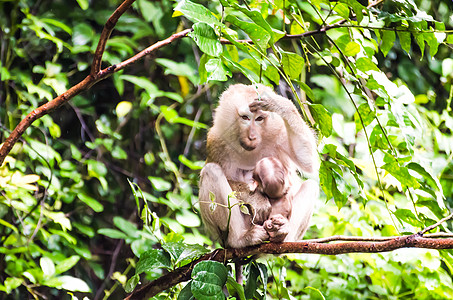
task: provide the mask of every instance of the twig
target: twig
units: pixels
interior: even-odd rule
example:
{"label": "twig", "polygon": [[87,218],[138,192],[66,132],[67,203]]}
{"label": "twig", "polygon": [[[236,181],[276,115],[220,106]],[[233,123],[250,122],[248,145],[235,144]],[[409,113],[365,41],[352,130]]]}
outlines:
{"label": "twig", "polygon": [[118,20],[124,13],[136,0],[125,0],[114,12],[109,18],[106,23],[101,34],[100,39],[97,46],[93,60],[91,68],[90,76],[96,77],[101,69],[102,57],[105,50],[106,44]]}
{"label": "twig", "polygon": [[452,213],[446,217],[442,219],[436,223],[426,228],[419,232],[420,235],[424,235],[426,232],[430,231],[435,228],[439,226],[441,224],[452,218],[453,218],[453,213]]}
{"label": "twig", "polygon": [[122,247],[124,244],[124,240],[120,240],[117,244],[114,251],[113,252],[110,267],[107,275],[106,275],[104,280],[98,290],[95,296],[94,300],[98,300],[101,297],[105,287],[108,280],[111,280],[111,275],[112,277],[114,270],[115,272],[115,267],[117,262],[118,256]]}

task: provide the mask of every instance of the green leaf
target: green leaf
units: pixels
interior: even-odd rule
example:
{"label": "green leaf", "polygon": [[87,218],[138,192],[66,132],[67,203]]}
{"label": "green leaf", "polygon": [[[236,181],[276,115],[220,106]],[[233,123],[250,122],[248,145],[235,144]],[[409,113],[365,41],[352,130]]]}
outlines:
{"label": "green leaf", "polygon": [[389,147],[389,145],[385,137],[385,135],[380,125],[378,123],[373,129],[370,135],[370,144],[373,148],[374,147],[381,149],[388,149]]}
{"label": "green leaf", "polygon": [[354,118],[356,126],[356,130],[357,132],[363,128],[363,124],[365,127],[368,126],[375,119],[375,115],[374,111],[372,111],[368,103],[369,102],[366,102],[359,105],[358,110],[354,115]]}
{"label": "green leaf", "polygon": [[176,220],[182,225],[186,227],[197,227],[201,226],[201,222],[199,216],[192,212],[188,210],[184,210],[186,211],[177,212],[176,216]]}
{"label": "green leaf", "polygon": [[209,25],[205,23],[197,23],[193,25],[193,32],[189,33],[189,35],[195,42],[201,51],[211,56],[218,57],[222,53],[223,49],[218,37],[213,28]]}
{"label": "green leaf", "polygon": [[312,90],[306,83],[299,80],[295,80],[301,89],[305,92],[307,97],[313,101],[315,100],[315,96]]}
{"label": "green leaf", "polygon": [[190,280],[180,292],[177,298],[177,300],[194,300],[195,298],[192,293],[191,288],[191,282]]}
{"label": "green leaf", "polygon": [[95,178],[104,177],[107,173],[107,169],[104,163],[94,160],[87,160],[86,163],[87,163],[88,175],[92,177],[97,177]]}
{"label": "green leaf", "polygon": [[115,239],[127,239],[128,237],[127,235],[122,232],[115,229],[107,228],[102,228],[97,231],[98,233],[109,237]]}
{"label": "green leaf", "polygon": [[42,270],[45,277],[52,277],[55,273],[55,266],[53,262],[50,258],[46,257],[41,257],[40,262],[40,266]]}
{"label": "green leaf", "polygon": [[[190,262],[200,257],[204,254],[209,252],[206,248],[201,245],[195,244],[184,244],[184,247],[180,253],[178,258],[175,260],[175,264],[178,264],[182,262]],[[168,247],[164,249],[167,250]]]}
{"label": "green leaf", "polygon": [[361,57],[356,60],[356,66],[360,71],[365,72],[372,70],[375,71],[379,71],[379,69],[377,66],[370,58],[366,57]]}
{"label": "green leaf", "polygon": [[332,182],[332,192],[334,200],[336,205],[339,209],[345,205],[347,203],[348,197],[338,189],[337,182],[335,179]]}
{"label": "green leaf", "polygon": [[409,224],[414,226],[419,227],[423,226],[423,225],[410,210],[406,209],[397,209],[394,213],[395,216],[399,219]]}
{"label": "green leaf", "polygon": [[[256,74],[243,67],[242,65],[232,60],[226,56],[224,56],[223,59],[227,62],[232,65],[232,68],[235,68],[239,70],[247,79],[251,81],[252,84],[256,84],[258,82]],[[228,74],[231,76],[231,73]]]}
{"label": "green leaf", "polygon": [[102,212],[104,208],[102,204],[93,198],[84,193],[79,193],[77,196],[78,198],[96,212]]}
{"label": "green leaf", "polygon": [[169,254],[170,254],[172,261],[176,262],[184,251],[186,244],[180,240],[176,240],[178,241],[172,241],[162,244],[162,248]]}
{"label": "green leaf", "polygon": [[137,274],[133,276],[126,282],[126,284],[124,288],[126,292],[126,293],[130,293],[134,290],[136,286],[140,281],[140,276]]}
{"label": "green leaf", "polygon": [[207,74],[208,74],[207,79],[209,81],[225,81],[227,80],[227,76],[231,76],[232,75],[228,72],[223,64],[222,60],[218,58],[211,58],[206,62],[205,67]]}
{"label": "green leaf", "polygon": [[322,160],[319,171],[320,185],[326,196],[326,199],[331,199],[333,196],[332,187],[332,183],[334,180],[330,170],[327,166],[327,162],[323,161]]}
{"label": "green leaf", "polygon": [[200,261],[194,268],[192,272],[192,277],[191,290],[193,294],[197,300],[226,299],[222,289],[226,282],[227,278],[227,271],[226,267],[222,264],[218,262],[214,261]]}
{"label": "green leaf", "polygon": [[143,89],[150,95],[154,95],[159,91],[158,87],[147,78],[145,77],[141,77],[130,75],[121,75],[119,78],[122,80],[126,80]]}
{"label": "green leaf", "polygon": [[16,233],[18,233],[18,231],[17,227],[16,227],[2,219],[0,219],[0,225],[2,225],[9,228],[15,232]]}
{"label": "green leaf", "polygon": [[[411,47],[411,35],[409,31],[405,31],[399,30],[397,32],[399,39],[400,44],[403,50],[407,52],[408,53],[410,53]],[[405,29],[403,28],[399,27],[401,28],[399,29]]]}
{"label": "green leaf", "polygon": [[417,179],[412,176],[409,172],[407,168],[408,167],[400,166],[397,161],[392,161],[394,162],[387,163],[381,167],[383,169],[387,171],[394,177],[404,186],[415,188],[418,188],[420,185],[417,180]]}
{"label": "green leaf", "polygon": [[434,33],[432,32],[425,32],[424,34],[423,32],[424,40],[428,43],[430,55],[433,59],[436,54],[438,50],[439,44],[440,44],[437,39]]}
{"label": "green leaf", "polygon": [[312,104],[308,107],[310,107],[310,111],[312,112],[313,117],[320,129],[322,134],[326,137],[330,136],[332,132],[332,120],[331,115],[322,104]]}
{"label": "green leaf", "polygon": [[347,43],[342,50],[343,50],[343,54],[346,56],[353,56],[360,52],[360,45],[357,43],[353,41],[351,41]]}
{"label": "green leaf", "polygon": [[384,30],[382,36],[382,42],[380,48],[384,56],[386,56],[390,50],[393,46],[395,39],[395,32],[393,31],[388,30]]}
{"label": "green leaf", "polygon": [[128,101],[122,101],[118,103],[115,109],[116,114],[118,118],[121,118],[125,116],[131,111],[132,107],[132,103]]}
{"label": "green leaf", "polygon": [[242,21],[235,17],[227,14],[226,21],[231,23],[239,28],[245,32],[259,49],[263,52],[268,48],[268,44],[272,36],[263,28],[254,23]]}
{"label": "green leaf", "polygon": [[181,163],[188,167],[192,170],[201,170],[203,167],[205,163],[204,161],[198,161],[194,162],[188,159],[188,158],[181,154],[178,158]]}
{"label": "green leaf", "polygon": [[431,186],[437,188],[438,190],[442,190],[442,187],[438,179],[437,178],[432,176],[426,169],[419,164],[415,162],[410,162],[407,166],[407,168],[412,170],[418,173],[423,176],[426,181],[430,183]]}
{"label": "green leaf", "polygon": [[447,39],[447,43],[452,44],[453,44],[453,35],[451,32],[449,35],[448,33]]}
{"label": "green leaf", "polygon": [[136,225],[127,220],[124,219],[124,218],[117,216],[116,215],[113,219],[113,222],[115,226],[125,233],[126,233],[127,236],[137,238],[139,235],[139,231],[136,226]]}
{"label": "green leaf", "polygon": [[283,51],[280,51],[283,70],[285,73],[289,75],[291,79],[299,79],[299,76],[304,66],[304,59],[299,55],[295,53]]}
{"label": "green leaf", "polygon": [[72,37],[72,41],[75,47],[76,46],[80,46],[89,45],[95,36],[93,29],[88,24],[81,22],[83,23],[79,23],[74,27]]}
{"label": "green leaf", "polygon": [[148,178],[151,182],[152,185],[155,190],[160,191],[166,191],[170,189],[171,187],[171,183],[167,181],[162,178],[158,177],[149,176]]}
{"label": "green leaf", "polygon": [[83,10],[87,10],[89,6],[89,4],[88,0],[77,0],[77,2],[81,8]]}
{"label": "green leaf", "polygon": [[247,7],[241,6],[231,1],[221,0],[222,5],[226,7],[232,7],[236,10],[238,10],[244,14],[251,19],[253,23],[267,31],[271,38],[271,43],[274,44],[281,38],[286,34],[281,31],[275,29],[271,27],[269,23],[264,19],[263,15],[260,11],[253,9],[248,9]]}
{"label": "green leaf", "polygon": [[414,32],[413,35],[420,49],[420,51],[422,55],[421,59],[423,58],[425,46],[424,34],[422,33],[420,33]]}
{"label": "green leaf", "polygon": [[234,295],[234,294],[238,295],[240,300],[246,300],[244,289],[244,287],[238,283],[236,281],[233,277],[229,276],[227,278],[227,287],[229,292]]}
{"label": "green leaf", "polygon": [[51,278],[50,280],[45,281],[45,285],[46,285],[60,289],[64,289],[70,291],[87,293],[91,291],[89,287],[83,280],[67,275],[63,275],[63,276]]}
{"label": "green leaf", "polygon": [[169,269],[171,266],[170,259],[167,253],[160,249],[151,249],[141,254],[138,262],[136,266],[136,276],[144,272],[153,270],[157,268],[162,268]]}
{"label": "green leaf", "polygon": [[205,7],[203,5],[197,4],[187,0],[181,0],[175,8],[175,12],[172,17],[183,15],[194,23],[201,22],[215,26],[224,27],[226,26],[223,23],[219,22],[217,18]]}
{"label": "green leaf", "polygon": [[367,8],[358,2],[359,1],[353,0],[340,0],[340,3],[344,3],[348,5],[350,8],[351,6],[353,10],[356,15],[357,19],[358,24],[359,23],[361,22],[363,18],[363,14],[362,10],[366,9]]}
{"label": "green leaf", "polygon": [[[11,294],[10,293],[21,285],[23,281],[23,279],[12,277],[7,277],[3,283],[5,288],[4,292],[5,291],[7,294]],[[0,286],[0,291],[1,289],[1,284]]]}
{"label": "green leaf", "polygon": [[80,259],[80,256],[76,255],[74,255],[64,260],[57,264],[55,271],[56,274],[60,274],[65,272],[72,268]]}
{"label": "green leaf", "polygon": [[268,278],[267,267],[262,263],[252,262],[249,266],[247,279],[244,290],[246,299],[253,299],[256,292],[259,280],[260,278],[263,285],[265,294],[266,293],[267,287]]}

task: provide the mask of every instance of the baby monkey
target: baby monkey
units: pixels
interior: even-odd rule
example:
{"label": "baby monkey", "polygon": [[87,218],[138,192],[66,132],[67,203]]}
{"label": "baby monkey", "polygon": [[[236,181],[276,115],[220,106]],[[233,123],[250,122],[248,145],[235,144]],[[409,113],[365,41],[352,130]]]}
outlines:
{"label": "baby monkey", "polygon": [[229,182],[231,187],[237,194],[237,198],[245,202],[249,207],[251,211],[251,218],[250,222],[254,224],[262,225],[269,235],[271,242],[282,242],[288,234],[289,228],[289,219],[291,215],[292,207],[292,197],[288,195],[289,185],[287,181],[288,176],[288,172],[280,160],[274,157],[266,157],[257,162],[253,174],[254,183],[249,184],[232,181]]}

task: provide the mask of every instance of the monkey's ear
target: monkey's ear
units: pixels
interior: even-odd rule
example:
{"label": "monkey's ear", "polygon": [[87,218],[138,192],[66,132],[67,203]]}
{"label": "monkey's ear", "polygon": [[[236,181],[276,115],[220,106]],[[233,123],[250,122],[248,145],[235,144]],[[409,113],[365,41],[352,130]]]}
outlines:
{"label": "monkey's ear", "polygon": [[255,180],[253,180],[253,182],[248,184],[249,188],[249,189],[251,192],[255,192],[255,191],[258,187],[258,182]]}

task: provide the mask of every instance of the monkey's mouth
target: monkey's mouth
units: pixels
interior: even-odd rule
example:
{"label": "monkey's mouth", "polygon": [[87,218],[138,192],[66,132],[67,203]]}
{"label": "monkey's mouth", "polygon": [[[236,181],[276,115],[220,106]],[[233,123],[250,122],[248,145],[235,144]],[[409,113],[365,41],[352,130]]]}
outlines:
{"label": "monkey's mouth", "polygon": [[241,140],[240,139],[240,143],[241,147],[247,151],[251,151],[255,149],[257,145],[252,144],[245,142]]}

